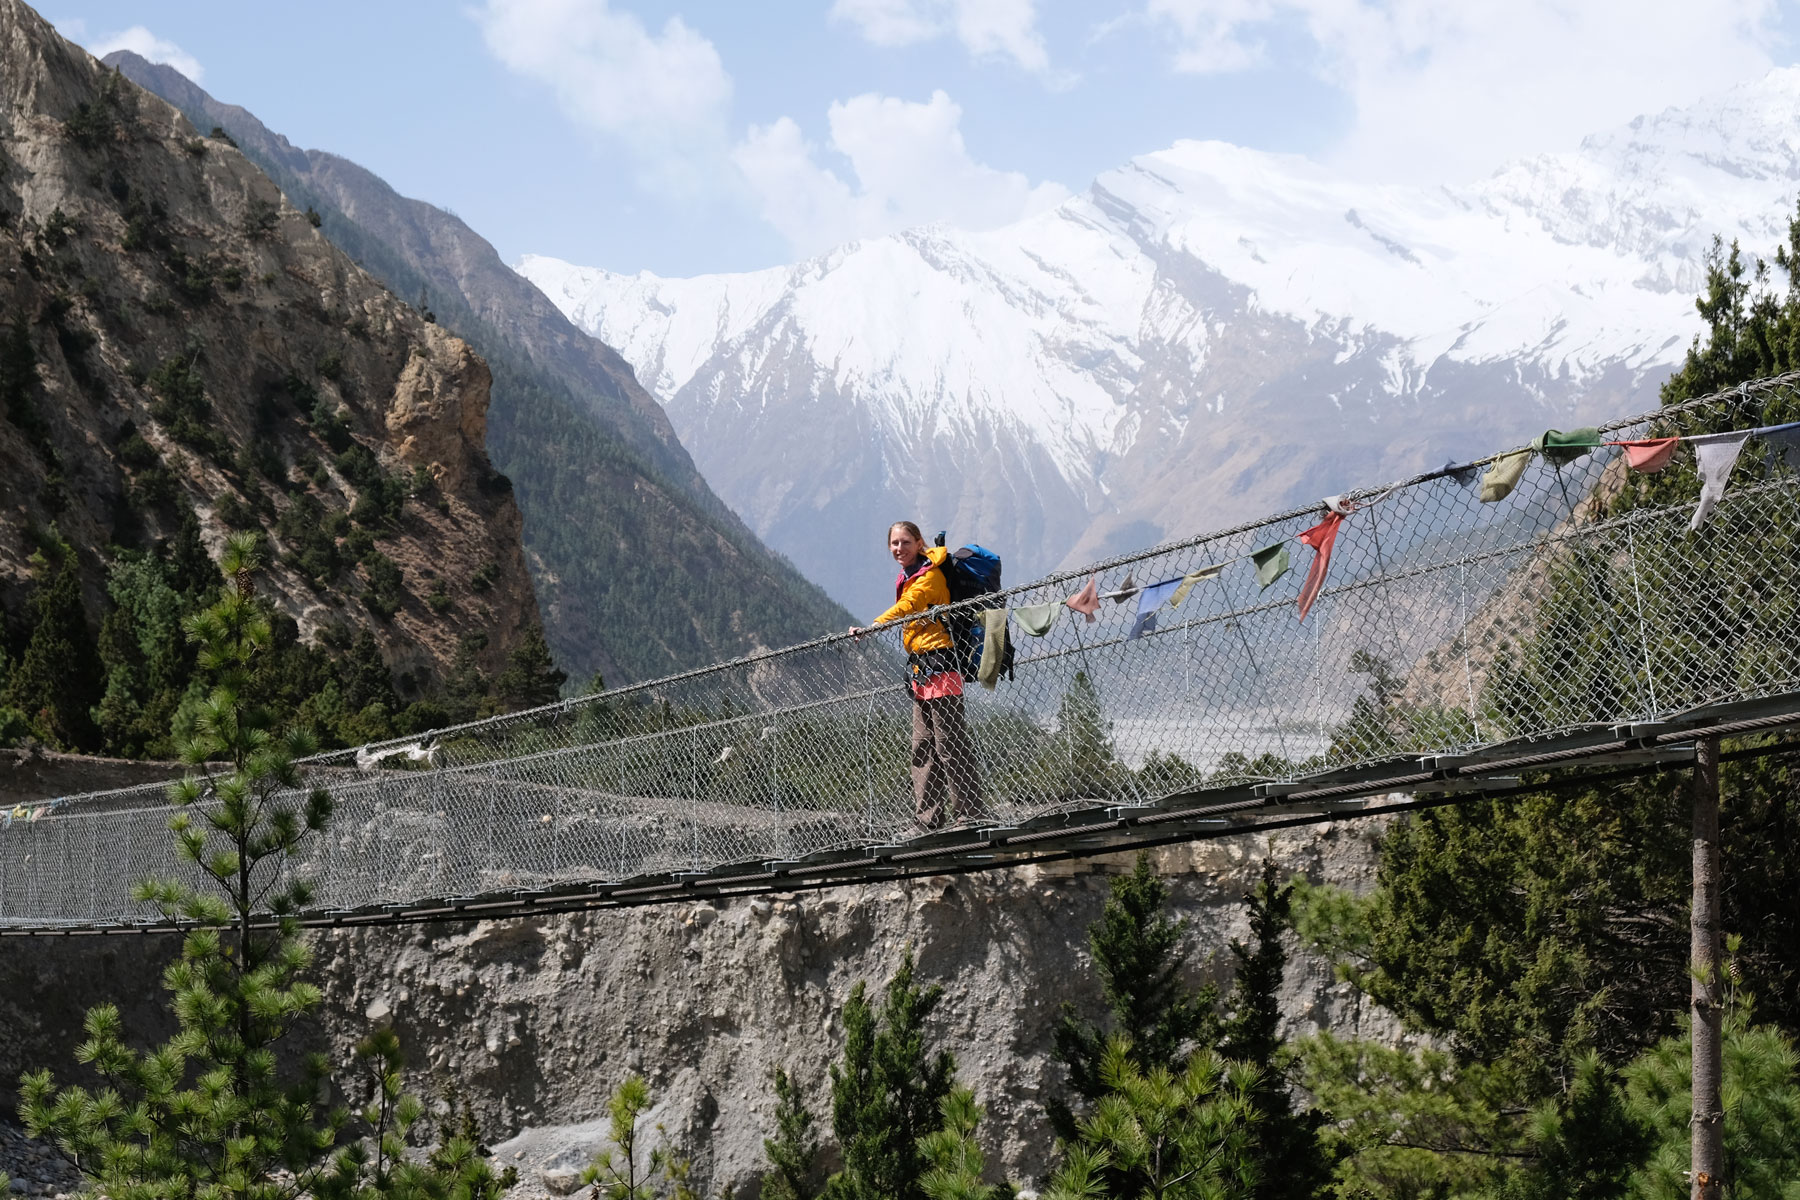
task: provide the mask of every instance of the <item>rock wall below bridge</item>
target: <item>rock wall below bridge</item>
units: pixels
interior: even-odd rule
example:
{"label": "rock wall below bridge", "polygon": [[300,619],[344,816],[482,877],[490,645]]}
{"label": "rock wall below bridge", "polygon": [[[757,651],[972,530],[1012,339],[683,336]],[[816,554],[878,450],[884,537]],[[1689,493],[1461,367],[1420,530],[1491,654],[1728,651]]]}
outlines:
{"label": "rock wall below bridge", "polygon": [[[828,1064],[841,1050],[840,1008],[857,979],[883,984],[908,944],[917,952],[921,976],[947,989],[933,1028],[988,1111],[982,1139],[994,1166],[1026,1184],[1044,1177],[1054,1164],[1042,1103],[1062,1082],[1049,1053],[1054,1018],[1064,1000],[1091,1012],[1101,1005],[1084,941],[1128,855],[1079,862],[790,895],[488,923],[329,932],[317,935],[315,971],[327,1005],[310,1038],[328,1042],[340,1063],[372,1024],[392,1024],[409,1050],[415,1089],[439,1097],[454,1083],[475,1110],[501,1158],[521,1167],[520,1196],[573,1184],[568,1172],[600,1144],[606,1096],[630,1072],[646,1076],[669,1139],[692,1158],[703,1195],[755,1196],[763,1138],[773,1131],[770,1072],[780,1065],[796,1078],[828,1125]],[[158,978],[175,944],[166,937],[9,940],[0,973],[0,1079],[46,1063],[67,1075],[86,1006],[112,999],[146,1040],[166,1033]],[[1361,889],[1373,882],[1375,826],[1368,823],[1330,825],[1172,847],[1154,852],[1189,931],[1194,980],[1225,977],[1230,940],[1249,935],[1242,899],[1268,853],[1288,871]],[[1299,953],[1290,964],[1282,997],[1290,1028],[1392,1039],[1400,1034],[1390,1017],[1334,978],[1329,964]]]}

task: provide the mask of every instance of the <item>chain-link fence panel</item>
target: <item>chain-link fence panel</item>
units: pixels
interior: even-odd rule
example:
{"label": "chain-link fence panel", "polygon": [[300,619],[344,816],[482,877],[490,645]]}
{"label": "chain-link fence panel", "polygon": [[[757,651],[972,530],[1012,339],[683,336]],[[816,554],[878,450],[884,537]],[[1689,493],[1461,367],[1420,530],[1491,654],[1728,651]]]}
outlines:
{"label": "chain-link fence panel", "polygon": [[[1800,686],[1800,483],[1778,434],[1751,436],[1711,521],[1690,532],[1701,482],[1689,450],[1655,475],[1631,471],[1618,444],[1533,454],[1505,498],[1483,502],[1484,476],[1504,474],[1504,456],[1362,491],[1237,527],[1145,550],[940,610],[929,617],[956,627],[1003,608],[1013,663],[991,689],[969,682],[961,698],[919,701],[910,690],[902,624],[819,640],[540,709],[307,760],[303,775],[335,796],[333,823],[283,868],[311,877],[321,909],[346,910],[800,860],[810,855],[909,840],[940,819],[1006,827],[1073,810],[1144,805],[1211,785],[1290,782],[1411,755],[1454,755],[1594,725],[1655,720],[1710,705],[1787,693]],[[132,887],[147,875],[197,876],[173,854],[166,788],[158,786],[48,801],[0,816],[0,924],[37,925],[154,918]],[[1785,377],[1609,424],[1603,443],[1763,428],[1800,416],[1795,378]],[[1341,516],[1321,587],[1303,621],[1297,603],[1318,559],[1301,537],[1335,509]],[[1080,602],[1091,581],[1098,608]]]}

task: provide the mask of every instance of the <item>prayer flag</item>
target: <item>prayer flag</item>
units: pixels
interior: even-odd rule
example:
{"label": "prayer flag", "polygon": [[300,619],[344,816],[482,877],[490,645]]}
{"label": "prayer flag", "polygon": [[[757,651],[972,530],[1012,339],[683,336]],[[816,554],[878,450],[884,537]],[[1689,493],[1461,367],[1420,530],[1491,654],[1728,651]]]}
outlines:
{"label": "prayer flag", "polygon": [[1668,465],[1681,439],[1677,437],[1623,441],[1607,443],[1623,447],[1629,468],[1642,473],[1657,473]]}
{"label": "prayer flag", "polygon": [[1062,607],[1055,602],[1047,602],[1041,604],[1022,607],[1012,610],[1012,615],[1024,633],[1033,637],[1044,637],[1053,626],[1057,608]]}
{"label": "prayer flag", "polygon": [[1087,623],[1094,623],[1099,605],[1096,577],[1091,576],[1086,584],[1075,594],[1067,598],[1064,602],[1065,606],[1085,616]]}
{"label": "prayer flag", "polygon": [[1478,477],[1476,464],[1457,464],[1452,461],[1447,461],[1441,469],[1446,475],[1459,485],[1466,487],[1475,483]]}
{"label": "prayer flag", "polygon": [[1007,639],[1007,609],[1003,609],[987,610],[980,613],[984,627],[984,643],[982,657],[977,677],[984,689],[995,690]]}
{"label": "prayer flag", "polygon": [[1769,459],[1771,469],[1777,457],[1792,470],[1800,470],[1800,422],[1759,428],[1754,433],[1769,443]]}
{"label": "prayer flag", "polygon": [[1256,568],[1257,578],[1261,590],[1265,590],[1289,571],[1290,559],[1285,542],[1278,542],[1252,552],[1251,558]]}
{"label": "prayer flag", "polygon": [[1559,467],[1583,457],[1601,444],[1599,429],[1591,427],[1585,427],[1565,433],[1557,430],[1547,430],[1532,442],[1533,447],[1543,453],[1544,457],[1554,465]]}
{"label": "prayer flag", "polygon": [[1723,497],[1730,474],[1751,431],[1741,430],[1690,438],[1695,450],[1702,487],[1701,493],[1689,529],[1697,532],[1709,519],[1712,512]]}
{"label": "prayer flag", "polygon": [[1336,536],[1344,519],[1343,514],[1333,511],[1319,524],[1299,534],[1299,540],[1314,548],[1315,556],[1302,587],[1299,598],[1299,619],[1303,621],[1322,588]]}
{"label": "prayer flag", "polygon": [[1493,503],[1505,499],[1516,487],[1534,450],[1524,449],[1505,455],[1494,461],[1482,478],[1480,497],[1481,503]]}
{"label": "prayer flag", "polygon": [[1222,564],[1215,564],[1184,575],[1169,602],[1170,609],[1178,608],[1185,600],[1197,582],[1217,577],[1222,570]]}
{"label": "prayer flag", "polygon": [[1138,594],[1140,589],[1135,584],[1132,574],[1128,573],[1118,589],[1107,595],[1116,604],[1122,604],[1129,599]]}
{"label": "prayer flag", "polygon": [[1141,590],[1136,618],[1127,640],[1136,640],[1157,627],[1157,609],[1181,586],[1183,579],[1176,578],[1154,584]]}

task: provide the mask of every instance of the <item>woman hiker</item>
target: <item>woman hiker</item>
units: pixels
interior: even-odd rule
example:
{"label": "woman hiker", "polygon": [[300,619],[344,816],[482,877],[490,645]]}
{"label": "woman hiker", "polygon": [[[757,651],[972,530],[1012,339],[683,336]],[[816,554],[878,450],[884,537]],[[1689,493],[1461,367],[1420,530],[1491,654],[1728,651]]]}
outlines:
{"label": "woman hiker", "polygon": [[[982,809],[982,792],[976,757],[964,717],[961,674],[951,635],[941,620],[919,619],[906,622],[903,631],[913,703],[911,767],[917,821],[926,830],[941,829],[948,820],[960,823],[976,817]],[[888,547],[899,568],[895,604],[875,619],[876,624],[916,614],[950,601],[949,590],[941,568],[949,552],[943,547],[926,547],[919,527],[909,520],[893,523],[888,533]],[[852,626],[850,632],[859,635],[864,629]]]}

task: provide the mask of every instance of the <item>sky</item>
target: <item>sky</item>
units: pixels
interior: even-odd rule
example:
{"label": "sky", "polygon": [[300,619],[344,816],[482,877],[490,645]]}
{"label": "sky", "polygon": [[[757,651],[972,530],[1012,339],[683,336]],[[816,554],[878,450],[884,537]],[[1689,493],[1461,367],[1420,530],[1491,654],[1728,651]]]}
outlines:
{"label": "sky", "polygon": [[373,170],[400,191],[456,212],[512,261],[527,251],[615,271],[677,276],[754,269],[799,260],[845,241],[935,221],[978,230],[1002,226],[1085,189],[1097,175],[1182,139],[1217,139],[1269,152],[1302,155],[1357,177],[1399,183],[1466,182],[1522,154],[1574,149],[1583,136],[1800,61],[1800,0],[762,0],[314,0],[301,8],[209,0],[40,0],[45,17],[97,55],[123,47],[177,67],[222,101],[240,104],[298,145],[337,152]]}

